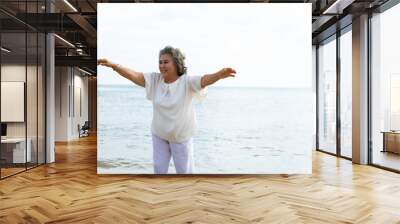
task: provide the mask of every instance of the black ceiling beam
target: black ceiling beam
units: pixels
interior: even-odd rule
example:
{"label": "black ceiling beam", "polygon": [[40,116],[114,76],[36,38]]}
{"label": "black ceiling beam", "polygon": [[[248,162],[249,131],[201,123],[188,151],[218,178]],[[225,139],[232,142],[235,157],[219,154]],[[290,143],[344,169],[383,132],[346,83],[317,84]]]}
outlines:
{"label": "black ceiling beam", "polygon": [[93,57],[89,56],[55,56],[55,65],[58,66],[62,66],[81,67],[86,67],[93,71],[96,71],[97,63],[97,59]]}
{"label": "black ceiling beam", "polygon": [[94,11],[96,12],[97,10],[95,6],[93,5],[91,1],[87,0],[86,1],[86,2],[93,10]]}
{"label": "black ceiling beam", "polygon": [[[15,30],[18,28],[24,27],[23,28],[23,30],[27,29],[35,30],[35,27],[33,27],[16,16],[12,13],[0,7],[0,22],[2,26],[1,26],[3,32],[9,30]],[[7,26],[10,25],[14,25],[14,28],[12,27]],[[3,27],[4,24],[5,27]],[[4,23],[3,21],[4,19]]]}
{"label": "black ceiling beam", "polygon": [[315,21],[312,25],[312,34],[313,38],[321,33],[321,32],[330,27],[337,22],[339,18],[335,16],[331,16],[327,17],[321,17]]}
{"label": "black ceiling beam", "polygon": [[305,3],[304,0],[270,0],[267,2],[272,3]]}
{"label": "black ceiling beam", "polygon": [[1,29],[2,32],[6,32],[9,31],[13,32],[17,31],[21,31],[25,32],[26,26],[24,24],[17,22],[13,19],[7,18],[2,18],[4,19],[0,19]]}
{"label": "black ceiling beam", "polygon": [[328,27],[326,28],[320,33],[316,35],[313,34],[313,38],[312,41],[313,45],[318,44],[319,44],[333,35],[335,35],[338,29],[339,30],[340,30],[352,24],[353,15],[349,14],[338,20],[337,20]]}
{"label": "black ceiling beam", "polygon": [[80,68],[83,70],[87,71],[87,72],[91,73],[91,74],[96,76],[97,74],[96,68],[97,69],[96,67],[85,67],[81,66]]}
{"label": "black ceiling beam", "polygon": [[[221,0],[206,1],[202,0],[171,0],[173,1],[167,0],[153,0],[148,2],[161,3],[227,3],[227,1]],[[229,3],[247,3],[252,2],[249,0],[230,0]]]}
{"label": "black ceiling beam", "polygon": [[[56,52],[56,56],[66,56],[70,53],[73,52],[75,53],[77,49],[81,49],[84,54],[85,55],[78,55],[81,56],[88,56],[96,58],[97,52],[97,48],[85,47],[70,48],[64,47],[55,47]],[[70,54],[69,56],[71,56]]]}
{"label": "black ceiling beam", "polygon": [[21,13],[16,15],[16,17],[40,31],[45,32],[55,32],[74,31],[78,31],[82,30],[80,26],[73,21],[72,19],[67,16],[69,14],[59,13]]}
{"label": "black ceiling beam", "polygon": [[389,0],[382,2],[378,2],[378,3],[374,5],[374,12],[379,13],[381,13],[389,9],[398,4],[400,4],[400,0]]}

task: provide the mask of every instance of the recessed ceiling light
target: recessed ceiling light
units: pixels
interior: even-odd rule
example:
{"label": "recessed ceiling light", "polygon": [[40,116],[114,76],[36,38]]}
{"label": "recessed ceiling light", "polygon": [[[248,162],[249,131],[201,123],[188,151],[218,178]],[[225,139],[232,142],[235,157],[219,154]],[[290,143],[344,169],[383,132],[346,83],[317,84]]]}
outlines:
{"label": "recessed ceiling light", "polygon": [[56,34],[53,35],[68,45],[74,48],[75,48],[75,45],[74,45],[60,36]]}
{"label": "recessed ceiling light", "polygon": [[84,73],[90,76],[92,76],[92,74],[87,71],[84,70],[78,67],[78,71],[79,70]]}
{"label": "recessed ceiling light", "polygon": [[4,47],[1,47],[1,51],[3,51],[7,53],[10,53],[12,51]]}
{"label": "recessed ceiling light", "polygon": [[322,14],[342,14],[344,9],[354,2],[356,0],[337,0],[327,8]]}
{"label": "recessed ceiling light", "polygon": [[63,1],[74,11],[77,12],[79,11],[70,3],[66,0]]}

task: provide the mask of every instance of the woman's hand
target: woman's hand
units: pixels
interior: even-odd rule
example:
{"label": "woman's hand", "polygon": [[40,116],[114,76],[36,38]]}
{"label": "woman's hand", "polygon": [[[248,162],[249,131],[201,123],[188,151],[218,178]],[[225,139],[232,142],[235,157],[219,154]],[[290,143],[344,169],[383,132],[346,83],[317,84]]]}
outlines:
{"label": "woman's hand", "polygon": [[201,88],[211,85],[221,79],[223,79],[229,77],[235,77],[236,72],[234,69],[230,68],[224,68],[219,71],[215,73],[211,74],[204,75],[201,79]]}
{"label": "woman's hand", "polygon": [[97,61],[97,65],[100,65],[112,68],[112,69],[116,69],[115,68],[117,65],[116,64],[112,62],[107,59],[98,59]]}
{"label": "woman's hand", "polygon": [[234,77],[236,76],[232,74],[236,74],[236,71],[234,69],[227,67],[229,68],[224,68],[222,69],[218,72],[219,76],[221,79],[229,77]]}

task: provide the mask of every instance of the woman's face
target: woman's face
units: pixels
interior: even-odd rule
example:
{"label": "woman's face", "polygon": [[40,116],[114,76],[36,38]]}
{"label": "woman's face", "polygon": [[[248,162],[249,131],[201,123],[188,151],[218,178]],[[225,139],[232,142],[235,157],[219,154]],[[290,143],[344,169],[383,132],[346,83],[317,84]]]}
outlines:
{"label": "woman's face", "polygon": [[178,75],[177,68],[177,67],[174,62],[172,56],[168,54],[162,54],[159,59],[159,68],[160,72],[164,77],[169,76],[173,76]]}

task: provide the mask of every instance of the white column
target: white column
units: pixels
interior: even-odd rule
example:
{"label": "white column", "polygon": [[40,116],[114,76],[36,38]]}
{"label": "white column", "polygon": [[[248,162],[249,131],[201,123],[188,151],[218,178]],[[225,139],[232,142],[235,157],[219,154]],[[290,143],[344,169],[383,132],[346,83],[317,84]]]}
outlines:
{"label": "white column", "polygon": [[46,82],[47,88],[46,97],[46,116],[47,114],[46,121],[46,163],[51,163],[55,161],[55,147],[54,143],[55,123],[55,70],[54,72],[55,64],[55,57],[54,50],[55,46],[54,41],[54,35],[50,33],[46,37],[46,50],[47,48],[46,55],[47,67]]}
{"label": "white column", "polygon": [[[50,33],[46,35],[46,163],[51,163],[55,162],[55,146],[54,142],[55,126],[55,45],[54,34]],[[54,6],[50,1],[46,1],[46,12],[54,12]]]}
{"label": "white column", "polygon": [[71,140],[70,131],[71,127],[72,110],[71,106],[72,102],[71,91],[72,68],[64,66],[57,66],[55,69],[55,82],[56,80],[55,89],[55,141],[67,141]]}
{"label": "white column", "polygon": [[359,164],[368,164],[368,95],[368,84],[367,80],[368,70],[368,38],[367,40],[368,32],[368,16],[365,14],[353,20],[352,29],[352,93],[353,97],[352,102],[352,162]]}

